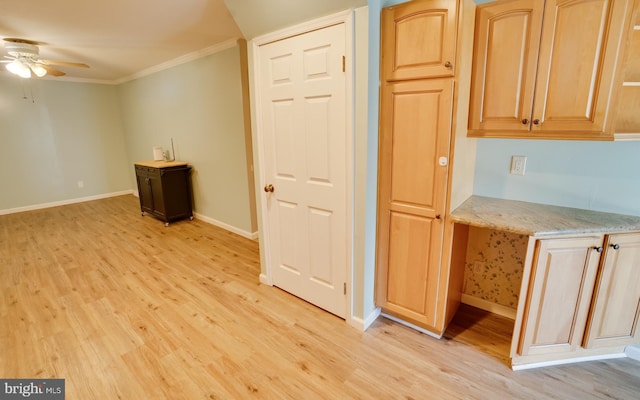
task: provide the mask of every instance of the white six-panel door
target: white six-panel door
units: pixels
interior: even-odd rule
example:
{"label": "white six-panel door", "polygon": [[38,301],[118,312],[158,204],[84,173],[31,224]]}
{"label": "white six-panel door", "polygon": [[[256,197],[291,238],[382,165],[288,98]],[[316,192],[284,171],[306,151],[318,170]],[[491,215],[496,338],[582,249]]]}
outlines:
{"label": "white six-panel door", "polygon": [[346,35],[344,22],[260,46],[258,53],[259,72],[257,85],[259,89],[259,123],[262,147],[262,164],[265,190],[261,192],[267,215],[263,215],[265,233],[269,245],[267,262],[273,284],[332,313],[344,318],[347,311],[346,292],[349,234],[347,200],[348,129],[347,124],[346,83],[344,64]]}

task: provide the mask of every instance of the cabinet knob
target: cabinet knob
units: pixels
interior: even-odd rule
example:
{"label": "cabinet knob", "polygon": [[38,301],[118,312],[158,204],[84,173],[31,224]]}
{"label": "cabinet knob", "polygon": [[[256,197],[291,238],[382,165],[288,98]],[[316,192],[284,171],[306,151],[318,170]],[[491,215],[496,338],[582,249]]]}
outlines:
{"label": "cabinet knob", "polygon": [[614,250],[618,250],[620,247],[620,245],[618,244],[612,244],[611,246]]}
{"label": "cabinet knob", "polygon": [[599,246],[601,247],[594,247],[594,250],[599,253],[602,253],[603,249],[603,247]]}
{"label": "cabinet knob", "polygon": [[439,219],[437,220],[441,219],[441,215],[440,214],[436,214],[435,217],[435,219]]}
{"label": "cabinet knob", "polygon": [[444,65],[446,68],[450,68],[452,67],[452,63],[450,61],[446,61],[444,64]]}
{"label": "cabinet knob", "polygon": [[529,120],[525,118],[523,119],[521,120],[523,121],[521,121],[523,125],[525,125],[529,124]]}
{"label": "cabinet knob", "polygon": [[538,125],[540,124],[540,120],[539,119],[535,119],[532,121],[534,125]]}
{"label": "cabinet knob", "polygon": [[273,193],[275,189],[273,185],[272,184],[268,184],[264,186],[264,191],[268,193]]}

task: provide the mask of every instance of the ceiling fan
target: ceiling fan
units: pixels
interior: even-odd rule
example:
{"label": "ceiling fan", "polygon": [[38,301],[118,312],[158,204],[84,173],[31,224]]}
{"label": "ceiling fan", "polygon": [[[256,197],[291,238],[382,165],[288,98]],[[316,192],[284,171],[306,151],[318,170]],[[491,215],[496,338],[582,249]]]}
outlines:
{"label": "ceiling fan", "polygon": [[54,76],[63,76],[65,73],[53,67],[53,65],[75,67],[89,68],[88,64],[72,62],[44,60],[39,57],[39,53],[38,42],[26,39],[12,38],[4,38],[4,46],[9,56],[5,56],[6,60],[0,60],[0,63],[6,63],[6,69],[11,72],[23,78],[31,78],[32,74],[38,77],[42,77],[48,74]]}

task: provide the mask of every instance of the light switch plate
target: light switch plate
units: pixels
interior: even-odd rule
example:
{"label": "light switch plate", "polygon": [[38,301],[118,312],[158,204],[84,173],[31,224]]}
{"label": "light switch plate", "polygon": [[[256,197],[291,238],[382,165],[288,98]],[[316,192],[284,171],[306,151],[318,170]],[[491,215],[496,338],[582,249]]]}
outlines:
{"label": "light switch plate", "polygon": [[519,156],[513,155],[511,161],[510,170],[510,174],[515,175],[519,175],[524,176],[525,174],[525,170],[527,157],[525,156]]}

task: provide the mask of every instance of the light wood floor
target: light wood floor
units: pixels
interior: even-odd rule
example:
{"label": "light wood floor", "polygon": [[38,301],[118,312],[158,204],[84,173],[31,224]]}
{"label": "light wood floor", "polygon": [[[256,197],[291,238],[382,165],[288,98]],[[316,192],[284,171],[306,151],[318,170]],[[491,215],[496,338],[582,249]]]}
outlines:
{"label": "light wood floor", "polygon": [[506,367],[508,344],[503,338],[510,322],[464,309],[441,341],[381,318],[362,334],[343,321],[273,287],[259,284],[258,244],[197,220],[174,223],[166,229],[160,221],[140,215],[136,197],[120,197],[30,212],[0,216],[0,378],[65,378],[68,399],[350,399],[640,399],[640,363],[628,359],[594,362],[515,372]]}

